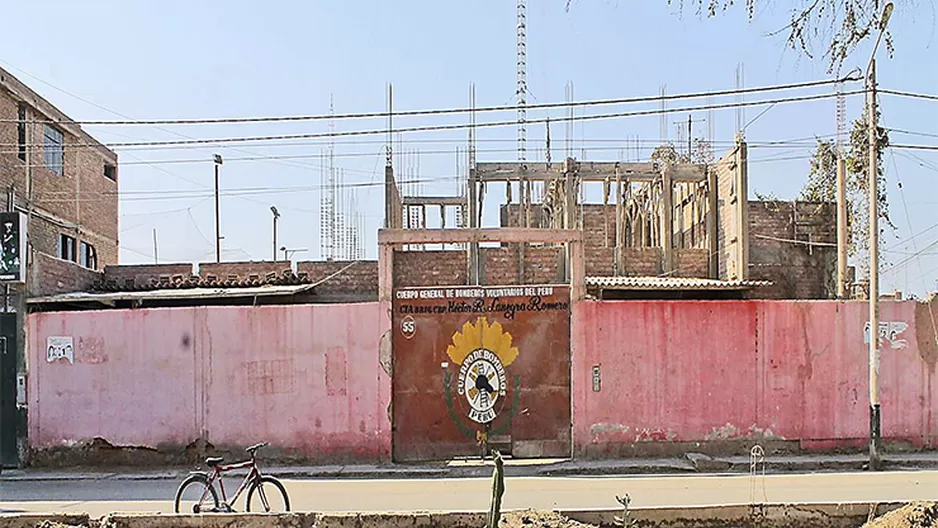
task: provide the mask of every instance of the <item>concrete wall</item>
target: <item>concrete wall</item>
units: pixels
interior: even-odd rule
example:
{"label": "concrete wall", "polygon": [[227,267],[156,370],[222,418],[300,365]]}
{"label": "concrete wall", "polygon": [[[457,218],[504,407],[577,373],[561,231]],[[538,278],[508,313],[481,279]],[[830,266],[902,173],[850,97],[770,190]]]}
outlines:
{"label": "concrete wall", "polygon": [[748,204],[747,197],[740,188],[741,173],[744,162],[740,160],[741,149],[738,144],[719,160],[711,170],[715,171],[717,182],[717,236],[719,279],[743,279],[743,272],[741,268],[741,251],[742,235],[740,228],[740,217],[744,203]]}
{"label": "concrete wall", "polygon": [[103,272],[87,269],[74,262],[64,260],[42,253],[33,254],[33,259],[28,271],[29,275],[28,290],[29,296],[45,296],[71,292],[86,291],[90,289],[103,278]]}
{"label": "concrete wall", "polygon": [[[574,309],[573,339],[574,445],[578,456],[595,457],[691,450],[728,449],[745,453],[754,441],[787,449],[830,449],[864,445],[868,432],[868,364],[864,333],[865,303],[752,301],[746,302],[606,302],[580,302]],[[883,343],[881,368],[883,435],[889,441],[938,447],[938,381],[934,375],[938,352],[926,305],[912,302],[883,303],[881,321],[906,324],[888,327],[901,332]],[[592,367],[600,366],[601,380],[599,393],[594,391]]]}
{"label": "concrete wall", "polygon": [[[159,447],[168,450],[183,448],[199,438],[227,450],[267,440],[285,458],[313,459],[317,461],[380,461],[389,457],[390,429],[388,414],[391,382],[379,363],[378,350],[382,329],[388,328],[387,314],[376,302],[352,305],[314,305],[161,309],[31,314],[28,320],[30,341],[28,398],[29,446],[39,450],[77,445],[99,437],[115,445]],[[64,359],[51,363],[46,358],[47,338],[66,335],[73,339],[74,364]]]}
{"label": "concrete wall", "polygon": [[[29,319],[29,441],[32,448],[49,451],[101,438],[117,445],[181,448],[202,437],[222,450],[268,440],[284,458],[366,462],[388,459],[390,450],[389,305],[357,304],[159,309],[30,314]],[[579,457],[678,454],[688,451],[737,452],[744,455],[756,441],[771,453],[780,450],[830,450],[864,446],[868,431],[866,304],[859,302],[813,301],[584,301],[574,306],[571,343],[574,454]],[[938,316],[938,299],[929,305],[912,302],[883,302],[881,316],[885,324],[881,367],[883,434],[889,444],[938,447],[938,351],[931,319]],[[46,362],[47,337],[72,336],[75,361]],[[593,383],[593,366],[600,367],[598,392]]]}
{"label": "concrete wall", "polygon": [[749,205],[750,223],[750,255],[749,270],[751,279],[773,281],[773,287],[758,290],[757,294],[763,298],[786,299],[828,299],[836,297],[836,204],[817,202],[751,201]]}

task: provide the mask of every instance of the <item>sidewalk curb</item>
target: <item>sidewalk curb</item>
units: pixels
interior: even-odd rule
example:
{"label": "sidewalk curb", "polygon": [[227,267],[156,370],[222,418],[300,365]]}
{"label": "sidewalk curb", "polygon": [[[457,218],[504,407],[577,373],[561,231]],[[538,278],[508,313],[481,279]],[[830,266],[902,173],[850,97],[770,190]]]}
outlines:
{"label": "sidewalk curb", "polygon": [[[506,477],[547,477],[661,475],[686,475],[749,474],[752,466],[747,457],[711,458],[700,454],[679,459],[642,460],[624,459],[593,461],[567,461],[545,464],[505,465]],[[284,479],[362,479],[385,480],[399,479],[488,478],[492,473],[492,464],[480,462],[471,465],[451,467],[427,466],[364,465],[342,466],[287,466],[262,468],[265,473]],[[180,480],[196,468],[180,468],[158,471],[137,473],[114,471],[39,471],[28,469],[3,470],[0,474],[0,482],[123,481],[135,481]],[[844,455],[831,457],[769,457],[765,462],[764,470],[766,474],[801,473],[835,471],[862,471],[866,469],[866,458],[861,455]],[[938,455],[920,455],[887,457],[885,461],[885,470],[921,470],[938,469]],[[761,473],[763,468],[757,465],[756,470]]]}

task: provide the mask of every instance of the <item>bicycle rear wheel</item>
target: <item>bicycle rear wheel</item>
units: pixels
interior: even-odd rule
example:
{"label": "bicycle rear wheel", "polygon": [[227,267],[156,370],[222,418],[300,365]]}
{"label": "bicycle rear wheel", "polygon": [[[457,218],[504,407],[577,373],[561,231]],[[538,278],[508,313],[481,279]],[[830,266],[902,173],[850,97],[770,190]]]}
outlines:
{"label": "bicycle rear wheel", "polygon": [[182,482],[177,490],[174,501],[174,513],[199,513],[217,511],[219,507],[219,502],[217,493],[207,476],[203,474],[192,474]]}
{"label": "bicycle rear wheel", "polygon": [[274,477],[270,476],[262,476],[249,488],[246,500],[246,512],[290,512],[290,503],[286,490],[280,481]]}

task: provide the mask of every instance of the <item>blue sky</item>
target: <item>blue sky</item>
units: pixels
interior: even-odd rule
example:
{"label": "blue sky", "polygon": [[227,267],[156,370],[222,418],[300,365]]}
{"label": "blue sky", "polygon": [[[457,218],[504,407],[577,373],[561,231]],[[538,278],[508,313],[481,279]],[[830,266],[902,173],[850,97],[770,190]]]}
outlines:
{"label": "blue sky", "polygon": [[[513,1],[434,2],[423,0],[267,1],[154,1],[14,2],[5,7],[5,18],[22,22],[6,25],[0,36],[1,63],[75,119],[230,117],[328,113],[331,95],[337,113],[384,111],[386,83],[393,82],[395,110],[467,106],[469,82],[475,82],[479,106],[511,104],[515,90],[515,5]],[[826,79],[826,61],[808,59],[786,48],[783,37],[767,37],[790,17],[782,2],[771,3],[751,24],[737,7],[718,19],[700,20],[691,9],[682,15],[665,1],[578,0],[568,14],[561,0],[530,0],[528,8],[528,81],[532,103],[563,102],[565,83],[573,81],[577,100],[655,95],[665,83],[670,94],[734,88],[736,66],[743,62],[747,87]],[[121,258],[124,263],[152,262],[152,228],[158,229],[160,261],[210,261],[213,257],[212,153],[219,152],[228,160],[222,169],[222,190],[251,189],[222,197],[223,259],[232,260],[271,258],[271,204],[282,212],[280,242],[292,248],[309,248],[296,258],[319,257],[320,158],[326,142],[309,141],[216,148],[121,150]],[[887,234],[887,258],[896,265],[938,239],[938,228],[910,238],[936,224],[938,152],[887,152],[891,211],[899,231]],[[903,12],[903,1],[890,24],[898,50],[891,60],[881,47],[879,77],[883,87],[938,94],[938,38],[933,7],[920,1],[914,13]],[[360,184],[355,198],[365,212],[367,256],[375,256],[375,234],[383,215],[381,188],[367,186],[383,176],[383,135],[336,141],[336,161],[347,183]],[[420,189],[429,195],[455,192],[456,148],[465,148],[465,131],[405,135],[397,172],[432,181]],[[752,143],[829,136],[836,131],[833,100],[775,106],[748,126],[746,136]],[[104,142],[328,132],[327,122],[171,127],[87,127]],[[658,116],[577,123],[574,138],[577,155],[591,161],[633,157],[622,140],[639,137],[648,149],[660,137]],[[794,198],[806,179],[810,149],[804,141],[789,148],[751,149],[750,192]],[[938,103],[883,97],[883,117],[887,127],[938,135]],[[883,274],[883,290],[933,291],[938,273],[938,248],[933,247],[922,256]],[[514,128],[480,130],[479,161],[514,159]],[[718,156],[734,136],[735,112],[725,109],[712,113]],[[398,119],[399,127],[464,122],[465,116]],[[384,119],[336,122],[336,130],[383,128]],[[532,125],[528,132],[531,157],[544,145],[544,125]],[[563,158],[565,126],[552,125],[553,159]],[[936,137],[893,135],[893,143],[938,144]],[[870,47],[865,45],[847,62],[847,69],[865,65]],[[862,100],[853,96],[847,106],[850,121],[859,116]],[[687,120],[686,114],[669,114],[669,138],[676,139],[675,122]],[[529,118],[562,117],[565,111],[530,111]],[[238,157],[297,156],[293,159],[234,161]],[[656,105],[604,108],[600,111],[649,110]],[[515,118],[513,113],[479,115],[478,120]],[[708,123],[698,122],[693,133],[706,136]],[[747,123],[766,107],[746,109]],[[497,222],[492,199],[486,222]],[[168,160],[205,160],[198,163],[164,163]]]}

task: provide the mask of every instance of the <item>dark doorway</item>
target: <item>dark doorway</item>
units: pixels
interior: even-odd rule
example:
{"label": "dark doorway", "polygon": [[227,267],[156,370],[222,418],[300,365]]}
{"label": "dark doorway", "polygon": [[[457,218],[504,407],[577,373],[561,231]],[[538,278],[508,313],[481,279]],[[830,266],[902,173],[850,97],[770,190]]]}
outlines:
{"label": "dark doorway", "polygon": [[0,318],[0,463],[5,467],[16,467],[18,463],[17,436],[16,382],[17,372],[17,313],[1,313]]}

